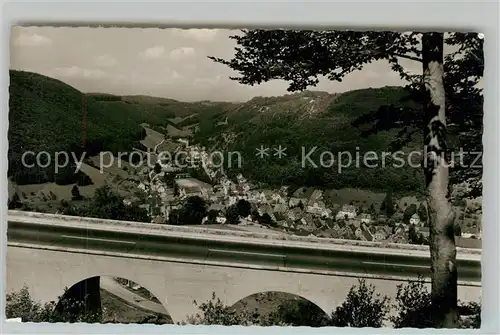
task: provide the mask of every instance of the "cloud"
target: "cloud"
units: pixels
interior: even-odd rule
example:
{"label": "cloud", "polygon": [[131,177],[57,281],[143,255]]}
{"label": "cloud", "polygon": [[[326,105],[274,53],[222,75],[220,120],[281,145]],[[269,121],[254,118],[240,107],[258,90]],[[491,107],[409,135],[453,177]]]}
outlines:
{"label": "cloud", "polygon": [[21,35],[14,39],[14,44],[19,45],[17,46],[31,47],[48,45],[52,44],[52,40],[44,36],[36,34],[31,34],[21,33]]}
{"label": "cloud", "polygon": [[153,59],[161,57],[164,53],[165,52],[165,48],[162,46],[154,46],[149,48],[139,53],[140,57],[146,59]]}
{"label": "cloud", "polygon": [[210,42],[214,40],[217,34],[217,29],[177,29],[176,32],[178,32],[183,36],[187,38],[190,38],[195,39],[201,42]]}
{"label": "cloud", "polygon": [[175,70],[171,73],[170,80],[175,80],[183,78],[183,76],[176,71]]}
{"label": "cloud", "polygon": [[89,69],[83,68],[76,66],[70,67],[64,67],[52,69],[50,72],[55,76],[68,77],[76,77],[94,79],[99,79],[110,76],[107,73],[99,69]]}
{"label": "cloud", "polygon": [[95,57],[94,62],[95,62],[97,66],[104,67],[111,67],[117,64],[118,63],[116,59],[112,56],[106,54],[104,55],[103,55]]}
{"label": "cloud", "polygon": [[176,60],[181,59],[186,56],[191,56],[195,54],[195,49],[191,47],[183,47],[172,50],[170,53],[170,58]]}
{"label": "cloud", "polygon": [[128,75],[124,80],[135,84],[144,85],[150,85],[157,86],[168,85],[172,84],[177,81],[184,78],[183,75],[174,70],[165,69],[164,71],[159,71],[156,76],[149,75],[142,72],[135,72]]}
{"label": "cloud", "polygon": [[197,78],[194,80],[194,84],[197,85],[214,85],[220,82],[222,76],[218,75],[217,76],[209,78]]}
{"label": "cloud", "polygon": [[364,76],[371,79],[377,79],[381,77],[381,76],[385,74],[386,73],[380,73],[372,70],[368,70],[363,73]]}
{"label": "cloud", "polygon": [[184,76],[173,69],[172,71],[169,70],[164,72],[166,72],[166,74],[154,80],[150,78],[150,82],[152,82],[157,85],[171,84],[179,80],[184,78]]}

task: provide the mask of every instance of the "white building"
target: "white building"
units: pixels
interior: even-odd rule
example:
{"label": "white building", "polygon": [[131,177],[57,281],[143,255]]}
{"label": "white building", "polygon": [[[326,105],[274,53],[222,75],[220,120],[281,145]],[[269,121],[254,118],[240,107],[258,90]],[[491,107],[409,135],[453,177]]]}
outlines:
{"label": "white building", "polygon": [[138,188],[144,191],[148,190],[147,189],[147,185],[143,184],[145,183],[140,182],[138,186]]}
{"label": "white building", "polygon": [[361,224],[362,223],[369,224],[371,221],[371,215],[366,213],[364,213],[360,215]]}
{"label": "white building", "polygon": [[239,173],[236,178],[237,178],[238,183],[241,184],[246,183],[247,181],[241,173]]}
{"label": "white building", "polygon": [[357,215],[357,211],[355,206],[351,205],[344,205],[340,211],[337,214],[335,218],[337,219],[335,220],[339,220],[347,218],[348,219],[352,219],[356,217]]}
{"label": "white building", "polygon": [[418,214],[416,213],[414,214],[413,214],[409,221],[410,223],[411,224],[416,226],[417,225],[420,223],[420,218]]}
{"label": "white building", "polygon": [[183,144],[187,147],[185,148],[189,148],[189,141],[186,139],[178,139],[178,142]]}
{"label": "white building", "polygon": [[216,219],[216,222],[219,224],[225,224],[227,220],[226,218],[222,216],[218,216]]}

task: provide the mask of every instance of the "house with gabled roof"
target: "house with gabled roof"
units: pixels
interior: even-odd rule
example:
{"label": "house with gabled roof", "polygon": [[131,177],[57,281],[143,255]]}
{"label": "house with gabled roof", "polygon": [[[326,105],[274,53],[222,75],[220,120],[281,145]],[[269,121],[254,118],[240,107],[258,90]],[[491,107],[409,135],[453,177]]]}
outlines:
{"label": "house with gabled roof", "polygon": [[372,221],[371,215],[367,213],[362,213],[361,215],[360,213],[360,218],[361,222],[366,224],[370,224]]}
{"label": "house with gabled roof", "polygon": [[465,227],[462,231],[461,236],[464,238],[473,238],[480,239],[481,235],[481,231],[477,225],[475,226],[469,227]]}
{"label": "house with gabled roof", "polygon": [[304,216],[304,212],[299,208],[297,207],[292,209],[288,211],[287,212],[287,216],[291,219],[295,221],[300,219]]}
{"label": "house with gabled roof", "polygon": [[427,227],[420,227],[419,229],[418,227],[418,231],[422,234],[423,237],[428,238],[430,234],[429,228]]}
{"label": "house with gabled roof", "polygon": [[278,225],[282,228],[286,229],[290,228],[289,221],[290,220],[286,219],[285,220],[278,223]]}
{"label": "house with gabled roof", "polygon": [[138,187],[141,190],[145,192],[149,189],[149,183],[145,182],[139,182]]}
{"label": "house with gabled roof", "polygon": [[273,210],[276,213],[286,213],[288,210],[288,208],[286,204],[279,203],[274,205]]}
{"label": "house with gabled roof", "polygon": [[305,207],[304,199],[297,198],[291,197],[289,200],[288,204],[289,208],[294,208],[300,206],[300,204]]}
{"label": "house with gabled roof", "polygon": [[347,220],[348,224],[354,225],[356,227],[361,227],[362,223],[361,224],[361,220],[357,219],[353,218],[355,219],[351,219]]}
{"label": "house with gabled roof", "polygon": [[375,232],[373,235],[374,240],[377,241],[381,241],[386,240],[388,235],[385,230],[381,227],[377,227],[376,229],[375,227]]}
{"label": "house with gabled roof", "polygon": [[343,221],[338,221],[340,222],[336,222],[336,226],[337,224],[339,228],[339,233],[343,238],[347,238],[348,235],[352,232],[347,224]]}
{"label": "house with gabled roof", "polygon": [[347,218],[348,219],[354,219],[357,215],[357,209],[355,206],[351,205],[344,205],[341,210],[337,213],[336,218],[336,220],[339,220]]}
{"label": "house with gabled roof", "polygon": [[405,226],[401,223],[396,223],[394,233],[396,235],[401,234],[399,235],[403,235],[405,232]]}
{"label": "house with gabled roof", "polygon": [[313,203],[315,204],[310,205],[305,208],[305,211],[310,214],[317,216],[320,216],[324,210],[325,208],[320,207],[317,203]]}
{"label": "house with gabled roof", "polygon": [[287,197],[289,186],[281,186],[279,190],[279,194],[283,197]]}
{"label": "house with gabled roof", "polygon": [[272,198],[273,198],[274,191],[269,189],[265,189],[260,192],[264,195],[265,202],[271,203],[273,202]]}
{"label": "house with gabled roof", "polygon": [[323,217],[322,218],[324,221],[328,229],[333,228],[334,225],[336,224],[334,219],[330,217],[327,218]]}
{"label": "house with gabled roof", "polygon": [[333,229],[331,230],[339,232],[341,231],[340,225],[336,223],[332,225],[329,229]]}
{"label": "house with gabled roof", "polygon": [[281,204],[286,206],[287,204],[287,202],[286,197],[285,197],[280,194],[276,192],[277,193],[272,194],[271,199],[272,202],[277,204]]}
{"label": "house with gabled roof", "polygon": [[308,189],[308,187],[300,187],[294,191],[292,195],[292,197],[304,199],[302,198],[309,198],[309,197],[312,193],[312,192],[306,195],[306,193]]}
{"label": "house with gabled roof", "polygon": [[373,241],[374,239],[373,233],[368,227],[364,227],[362,230],[362,238],[367,241]]}
{"label": "house with gabled roof", "polygon": [[322,199],[323,193],[323,191],[318,189],[314,189],[310,196],[309,195],[308,201],[308,205],[310,205],[321,200],[319,199]]}
{"label": "house with gabled roof", "polygon": [[275,216],[275,221],[278,223],[282,221],[285,221],[287,218],[285,214],[281,212],[273,212],[274,218]]}
{"label": "house with gabled roof", "polygon": [[355,237],[360,238],[362,237],[362,229],[359,227],[354,226],[356,225],[349,224],[348,227],[354,235]]}
{"label": "house with gabled roof", "polygon": [[313,222],[313,218],[312,215],[308,214],[306,214],[298,221],[300,225],[300,228],[307,229],[305,230],[310,231],[314,230],[315,226]]}
{"label": "house with gabled roof", "polygon": [[207,210],[209,211],[213,210],[219,212],[223,212],[225,208],[223,205],[216,203],[214,203],[210,205]]}
{"label": "house with gabled roof", "polygon": [[272,212],[273,214],[273,210],[271,206],[267,204],[263,205],[261,205],[257,207],[258,214],[261,216],[265,214],[266,213],[270,215]]}
{"label": "house with gabled roof", "polygon": [[240,184],[246,183],[247,181],[241,173],[239,173],[236,177],[237,182]]}
{"label": "house with gabled roof", "polygon": [[306,205],[314,191],[314,188],[310,187],[301,187],[295,191],[292,196],[293,198],[302,199],[305,203]]}
{"label": "house with gabled roof", "polygon": [[286,221],[287,225],[289,229],[293,230],[297,229],[297,225],[296,221],[292,220],[289,218],[287,218]]}
{"label": "house with gabled roof", "polygon": [[420,224],[421,220],[420,221],[420,216],[416,213],[412,215],[409,221],[410,224],[416,226]]}

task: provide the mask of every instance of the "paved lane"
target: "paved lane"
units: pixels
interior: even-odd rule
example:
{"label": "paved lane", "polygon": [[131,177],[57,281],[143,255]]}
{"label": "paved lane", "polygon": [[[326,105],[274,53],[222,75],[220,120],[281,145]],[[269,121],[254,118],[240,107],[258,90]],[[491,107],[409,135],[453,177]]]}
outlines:
{"label": "paved lane", "polygon": [[121,285],[115,280],[111,277],[105,276],[100,276],[100,287],[105,290],[120,298],[124,300],[128,303],[143,309],[166,315],[168,314],[164,307],[160,304],[154,302],[144,298],[136,293],[132,292]]}
{"label": "paved lane", "polygon": [[[13,242],[101,251],[105,251],[144,255],[163,256],[179,259],[238,263],[317,270],[336,271],[402,276],[430,276],[430,261],[428,252],[413,253],[401,251],[385,255],[379,247],[376,251],[367,248],[355,252],[347,247],[338,246],[334,248],[328,245],[310,244],[280,241],[270,243],[256,239],[222,238],[216,235],[208,236],[197,234],[174,234],[168,231],[161,234],[153,234],[143,231],[136,233],[114,229],[83,228],[87,226],[75,222],[75,227],[42,225],[23,222],[9,221],[8,241]],[[458,260],[459,281],[480,281],[481,268],[480,257],[475,256]]]}

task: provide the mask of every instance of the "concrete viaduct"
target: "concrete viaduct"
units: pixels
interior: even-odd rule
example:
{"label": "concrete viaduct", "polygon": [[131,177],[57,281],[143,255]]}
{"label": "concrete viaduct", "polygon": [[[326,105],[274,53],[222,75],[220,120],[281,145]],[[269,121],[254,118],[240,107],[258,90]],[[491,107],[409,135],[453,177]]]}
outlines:
{"label": "concrete viaduct", "polygon": [[[430,261],[428,248],[424,246],[400,245],[383,245],[376,243],[290,236],[285,238],[269,235],[222,230],[126,222],[15,211],[9,211],[8,225],[7,274],[7,292],[17,291],[26,285],[35,300],[44,302],[55,301],[63,294],[65,288],[87,292],[92,295],[98,292],[99,276],[111,276],[129,279],[148,289],[163,305],[175,322],[182,321],[198,311],[192,301],[205,302],[211,298],[213,292],[227,304],[231,305],[252,294],[270,291],[286,292],[308,299],[329,314],[344,300],[350,288],[358,283],[358,278],[366,278],[367,283],[375,285],[377,292],[395,297],[398,285],[416,279],[420,274],[428,279],[430,272]],[[481,250],[458,249],[457,253],[459,277],[459,300],[464,301],[479,301],[481,294]]]}

